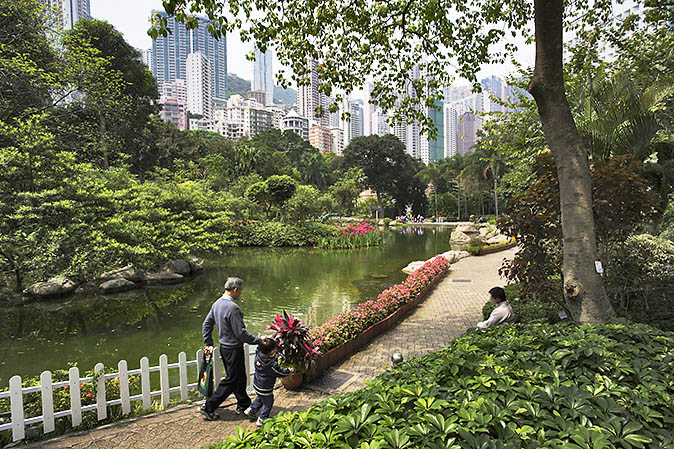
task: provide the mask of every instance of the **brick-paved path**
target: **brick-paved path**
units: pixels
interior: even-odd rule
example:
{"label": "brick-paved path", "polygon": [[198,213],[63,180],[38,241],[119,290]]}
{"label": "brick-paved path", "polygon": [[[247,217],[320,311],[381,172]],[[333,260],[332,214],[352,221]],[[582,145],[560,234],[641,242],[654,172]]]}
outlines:
{"label": "brick-paved path", "polygon": [[[503,258],[512,258],[516,249],[479,257],[470,257],[453,264],[448,275],[436,285],[423,302],[392,329],[374,340],[360,351],[330,370],[314,383],[294,393],[277,388],[274,414],[281,410],[288,411],[303,410],[331,393],[356,390],[362,387],[364,381],[374,378],[390,366],[390,357],[393,352],[400,352],[406,358],[423,355],[443,347],[450,341],[482,318],[481,310],[488,298],[488,291],[492,286],[504,284],[497,274]],[[61,448],[84,449],[112,448],[127,449],[191,449],[214,443],[235,432],[238,425],[254,429],[253,424],[240,418],[233,411],[234,400],[229,398],[218,411],[221,420],[213,422],[204,421],[198,413],[195,404],[185,405],[146,416],[126,420],[88,431],[47,440],[23,447],[37,449],[52,449]]]}

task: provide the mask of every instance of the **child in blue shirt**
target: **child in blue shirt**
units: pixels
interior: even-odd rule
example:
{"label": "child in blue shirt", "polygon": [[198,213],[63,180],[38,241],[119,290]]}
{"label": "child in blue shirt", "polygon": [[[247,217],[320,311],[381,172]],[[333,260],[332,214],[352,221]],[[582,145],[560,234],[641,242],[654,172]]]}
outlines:
{"label": "child in blue shirt", "polygon": [[270,338],[263,338],[258,345],[255,358],[255,369],[253,387],[257,395],[255,401],[243,413],[250,418],[254,419],[261,407],[261,412],[256,422],[258,427],[262,426],[264,420],[269,417],[274,403],[273,389],[277,378],[286,377],[292,372],[288,369],[279,367],[277,358],[278,346],[276,341]]}

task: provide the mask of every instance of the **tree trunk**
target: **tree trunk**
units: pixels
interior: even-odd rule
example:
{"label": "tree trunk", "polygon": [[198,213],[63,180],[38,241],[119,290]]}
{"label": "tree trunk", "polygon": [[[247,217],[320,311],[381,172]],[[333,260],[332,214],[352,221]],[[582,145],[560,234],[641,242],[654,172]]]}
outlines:
{"label": "tree trunk", "polygon": [[498,199],[497,190],[497,178],[495,173],[494,175],[494,197],[495,211],[495,215],[498,219],[499,213]]}
{"label": "tree trunk", "polygon": [[382,196],[380,193],[381,192],[376,192],[377,196],[378,206],[380,217],[384,217],[383,203]]}
{"label": "tree trunk", "polygon": [[564,293],[568,308],[576,322],[585,323],[606,322],[615,317],[615,312],[607,297],[601,277],[595,270],[595,261],[598,260],[595,227],[592,208],[591,181],[587,152],[572,118],[565,92],[562,65],[562,22],[563,0],[534,0],[535,20],[536,58],[534,74],[528,88],[536,102],[545,136],[556,162],[560,192],[560,207],[562,220]]}
{"label": "tree trunk", "polygon": [[103,161],[102,162],[102,170],[109,170],[109,164],[107,151],[106,144],[106,120],[103,112],[99,110],[100,137],[100,148],[102,152]]}

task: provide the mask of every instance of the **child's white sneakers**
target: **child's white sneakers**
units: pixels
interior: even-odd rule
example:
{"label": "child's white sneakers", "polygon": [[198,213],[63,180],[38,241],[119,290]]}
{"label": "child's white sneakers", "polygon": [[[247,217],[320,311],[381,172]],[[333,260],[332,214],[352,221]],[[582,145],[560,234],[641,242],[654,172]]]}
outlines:
{"label": "child's white sneakers", "polygon": [[258,427],[262,427],[263,425],[264,424],[262,419],[261,418],[257,418],[256,422],[256,426]]}

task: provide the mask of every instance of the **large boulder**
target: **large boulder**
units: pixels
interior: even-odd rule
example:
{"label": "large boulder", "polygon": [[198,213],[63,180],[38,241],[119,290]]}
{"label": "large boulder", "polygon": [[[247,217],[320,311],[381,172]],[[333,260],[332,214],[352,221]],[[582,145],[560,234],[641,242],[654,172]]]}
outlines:
{"label": "large boulder", "polygon": [[156,273],[145,273],[145,282],[149,285],[167,285],[180,283],[184,281],[185,277],[179,274],[167,271],[164,271]]}
{"label": "large boulder", "polygon": [[466,257],[469,257],[471,255],[466,251],[460,251],[452,250],[441,254],[441,256],[445,257],[450,263],[451,264],[455,263],[462,259]]}
{"label": "large boulder", "polygon": [[104,294],[121,292],[131,290],[137,288],[137,284],[133,282],[123,278],[119,278],[117,279],[112,279],[104,282],[99,285],[99,289],[100,288]]}
{"label": "large boulder", "polygon": [[174,259],[176,260],[171,260],[166,263],[163,268],[163,271],[171,272],[172,273],[176,273],[183,276],[189,275],[192,271],[190,261],[183,259]]}
{"label": "large boulder", "polygon": [[403,272],[407,274],[411,274],[412,273],[418,269],[426,263],[426,261],[412,261],[414,262],[410,262],[407,266],[402,269]]}
{"label": "large boulder", "polygon": [[28,292],[31,296],[40,297],[53,297],[65,295],[71,293],[76,289],[77,285],[74,281],[62,276],[58,276],[47,281],[37,283],[32,285],[28,288]]}
{"label": "large boulder", "polygon": [[393,220],[389,222],[388,226],[392,227],[395,226],[396,226],[397,222],[394,220]]}
{"label": "large boulder", "polygon": [[467,234],[475,234],[479,233],[479,229],[474,225],[460,225],[454,230],[456,231]]}
{"label": "large boulder", "polygon": [[200,258],[192,256],[191,255],[188,259],[192,273],[198,273],[204,270],[203,265],[204,260]]}
{"label": "large boulder", "polygon": [[495,244],[508,242],[511,238],[507,236],[502,234],[498,234],[490,238],[486,241],[486,243],[491,244]]}
{"label": "large boulder", "polygon": [[457,229],[452,232],[452,233],[450,237],[450,241],[455,242],[465,242],[469,241],[471,237],[463,232]]}
{"label": "large boulder", "polygon": [[129,265],[122,268],[117,269],[109,271],[104,273],[99,276],[99,281],[103,282],[114,279],[125,279],[134,283],[141,282],[144,278],[144,273],[140,270],[136,269],[133,265]]}

